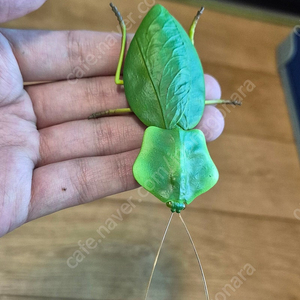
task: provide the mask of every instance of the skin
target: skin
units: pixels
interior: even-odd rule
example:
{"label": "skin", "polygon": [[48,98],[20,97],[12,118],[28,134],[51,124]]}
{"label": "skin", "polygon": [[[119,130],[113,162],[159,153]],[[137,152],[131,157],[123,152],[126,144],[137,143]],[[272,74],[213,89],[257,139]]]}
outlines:
{"label": "skin", "polygon": [[[86,120],[87,116],[94,112],[108,109],[128,107],[123,89],[115,85],[114,78],[119,56],[121,37],[115,36],[118,41],[103,58],[99,59],[85,71],[84,78],[69,83],[67,76],[91,54],[99,57],[97,45],[105,40],[106,32],[70,31],[54,32],[0,29],[0,237],[27,222],[62,209],[81,204],[139,187],[132,174],[132,166],[139,152],[145,127],[134,115],[109,117],[96,120]],[[0,0],[0,21],[4,22],[26,14],[42,5],[45,0]],[[203,117],[197,127],[205,133],[207,141],[212,141],[220,135],[224,127],[224,120],[221,113],[213,106],[207,106]],[[219,83],[212,77],[206,74],[206,99],[219,99],[221,93]],[[31,81],[52,81],[45,84],[23,87],[23,83]]]}

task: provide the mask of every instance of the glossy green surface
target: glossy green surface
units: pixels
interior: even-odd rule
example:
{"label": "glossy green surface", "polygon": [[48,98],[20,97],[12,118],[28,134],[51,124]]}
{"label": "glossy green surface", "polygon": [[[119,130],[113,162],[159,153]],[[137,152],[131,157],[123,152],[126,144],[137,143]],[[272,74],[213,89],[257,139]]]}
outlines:
{"label": "glossy green surface", "polygon": [[205,192],[214,186],[218,179],[218,171],[211,158],[208,152],[204,135],[200,130],[196,129],[187,131],[177,128],[169,130],[151,126],[146,129],[143,140],[141,150],[133,166],[133,173],[136,181],[163,202],[172,202],[171,210],[179,212],[187,204],[191,203],[196,197]]}
{"label": "glossy green surface", "polygon": [[131,43],[125,60],[123,76],[126,97],[132,110],[145,125],[169,129],[179,127],[186,130],[194,128],[200,120],[203,114],[205,98],[205,88],[203,70],[197,53],[187,33],[178,22],[165,8],[160,5],[155,5],[146,15],[138,29]]}

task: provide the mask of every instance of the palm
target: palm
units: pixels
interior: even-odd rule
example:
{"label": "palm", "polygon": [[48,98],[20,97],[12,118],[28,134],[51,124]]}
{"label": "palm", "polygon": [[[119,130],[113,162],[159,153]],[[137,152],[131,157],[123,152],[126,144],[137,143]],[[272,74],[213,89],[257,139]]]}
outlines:
{"label": "palm", "polygon": [[23,80],[17,63],[7,40],[1,35],[0,40],[2,72],[0,82],[0,112],[1,116],[0,129],[1,134],[0,147],[0,162],[2,176],[0,186],[0,205],[2,209],[0,211],[0,235],[15,228],[26,221],[30,207],[32,174],[34,166],[39,158],[39,134],[36,128],[36,118],[33,110],[32,103],[29,96],[23,88]]}
{"label": "palm", "polygon": [[[114,108],[121,108],[128,106],[123,91],[114,84],[114,76],[120,47],[118,43],[110,49],[105,58],[96,60],[84,74],[84,78],[71,82],[67,79],[76,67],[80,66],[89,54],[99,58],[97,45],[105,40],[106,33],[84,32],[43,32],[8,30],[2,29],[3,37],[0,33],[0,207],[0,236],[28,221],[64,208],[83,203],[134,188],[138,186],[132,175],[132,165],[139,151],[143,135],[144,127],[134,115],[113,117],[90,121],[85,118],[93,112]],[[210,140],[216,138],[223,130],[223,118],[215,107],[207,107],[199,126],[205,131]],[[217,82],[210,77],[205,77],[210,99],[220,97]],[[51,83],[28,86],[23,90],[23,80],[28,81],[47,81]],[[213,117],[219,125],[211,128],[205,124]],[[120,37],[116,35],[115,39],[120,41]]]}

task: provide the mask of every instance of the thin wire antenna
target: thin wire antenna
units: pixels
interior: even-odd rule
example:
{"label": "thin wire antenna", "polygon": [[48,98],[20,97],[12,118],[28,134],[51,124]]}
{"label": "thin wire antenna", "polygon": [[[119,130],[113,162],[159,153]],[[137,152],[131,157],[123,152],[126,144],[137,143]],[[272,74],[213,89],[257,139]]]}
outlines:
{"label": "thin wire antenna", "polygon": [[201,274],[203,282],[205,295],[206,296],[206,300],[209,300],[209,296],[208,289],[204,273],[202,265],[198,254],[194,243],[192,239],[191,235],[180,213],[179,212],[179,216],[184,226],[191,243],[196,257],[197,259]]}
{"label": "thin wire antenna", "polygon": [[148,296],[148,294],[152,279],[156,266],[158,259],[159,256],[168,230],[172,219],[174,214],[174,212],[172,212],[167,225],[162,238],[158,251],[155,258],[151,273],[147,288],[144,300],[146,300]]}

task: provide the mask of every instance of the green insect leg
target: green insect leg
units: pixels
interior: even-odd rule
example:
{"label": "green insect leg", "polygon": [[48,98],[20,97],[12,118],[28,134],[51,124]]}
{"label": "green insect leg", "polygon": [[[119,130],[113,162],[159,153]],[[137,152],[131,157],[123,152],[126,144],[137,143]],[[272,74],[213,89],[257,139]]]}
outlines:
{"label": "green insect leg", "polygon": [[130,113],[133,111],[129,108],[121,108],[119,109],[112,109],[98,112],[94,113],[87,118],[90,119],[96,119],[102,117],[109,116],[120,115]]}
{"label": "green insect leg", "polygon": [[204,10],[204,7],[202,7],[197,13],[191,25],[189,32],[189,36],[191,40],[192,44],[194,44],[194,36],[197,23],[200,17]]}
{"label": "green insect leg", "polygon": [[242,103],[242,102],[235,100],[226,100],[219,99],[215,100],[207,100],[205,101],[205,105],[219,104],[223,104],[238,105],[240,106]]}
{"label": "green insect leg", "polygon": [[[116,6],[114,6],[111,2],[110,5],[118,20],[122,30],[122,40],[121,49],[120,53],[119,60],[115,76],[115,83],[118,85],[122,85],[124,84],[123,80],[120,79],[121,70],[124,58],[125,49],[126,41],[126,26],[121,15]],[[87,118],[90,119],[95,119],[106,116],[118,115],[130,113],[132,112],[130,108],[122,108],[118,109],[113,109],[97,112],[92,114]]]}
{"label": "green insect leg", "polygon": [[124,58],[125,49],[126,41],[126,26],[121,15],[116,6],[114,6],[111,2],[110,5],[118,20],[121,28],[122,30],[122,42],[119,60],[116,73],[115,76],[115,81],[117,85],[122,85],[124,84],[123,80],[120,79],[120,75],[123,62]]}
{"label": "green insect leg", "polygon": [[[118,109],[112,109],[98,112],[94,113],[87,118],[90,119],[96,119],[102,117],[108,116],[121,115],[129,113],[132,113],[132,110],[129,108],[122,108]],[[240,105],[243,104],[239,101],[235,100],[226,100],[218,99],[216,100],[207,100],[205,101],[205,105],[224,104],[236,105]]]}

